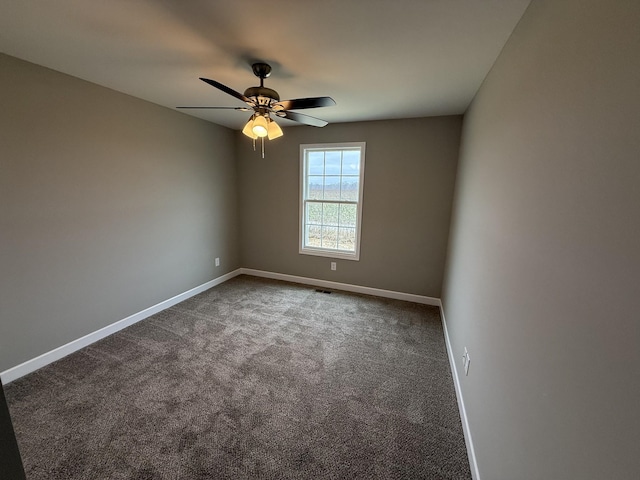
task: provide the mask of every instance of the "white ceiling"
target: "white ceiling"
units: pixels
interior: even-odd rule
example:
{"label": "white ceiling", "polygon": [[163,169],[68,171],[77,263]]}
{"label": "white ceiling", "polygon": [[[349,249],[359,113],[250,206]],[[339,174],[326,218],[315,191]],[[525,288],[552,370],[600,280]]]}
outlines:
{"label": "white ceiling", "polygon": [[[530,0],[115,0],[0,0],[0,51],[170,108],[180,105],[243,106],[240,101],[198,80],[198,76],[214,79],[238,91],[260,83],[249,68],[252,58],[272,64],[273,72],[264,85],[277,90],[283,99],[331,95],[338,106],[299,112],[336,122],[458,114],[463,114]],[[230,110],[182,111],[233,128],[241,128],[249,114]],[[294,123],[279,120],[285,127]]]}

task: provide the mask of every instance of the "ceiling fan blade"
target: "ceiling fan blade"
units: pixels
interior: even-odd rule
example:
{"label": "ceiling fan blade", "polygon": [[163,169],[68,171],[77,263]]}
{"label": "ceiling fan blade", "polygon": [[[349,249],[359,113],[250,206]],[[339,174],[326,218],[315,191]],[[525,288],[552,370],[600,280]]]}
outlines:
{"label": "ceiling fan blade", "polygon": [[253,102],[249,98],[242,94],[214,80],[209,79],[200,77],[200,81],[201,80],[228,94],[233,96],[244,102],[251,104]]}
{"label": "ceiling fan blade", "polygon": [[281,106],[283,110],[292,110],[303,109],[333,106],[337,103],[330,97],[313,97],[311,98],[306,98],[286,100],[277,103],[276,105]]}
{"label": "ceiling fan blade", "polygon": [[206,106],[179,106],[174,108],[183,109],[228,109],[242,111],[247,111],[245,112],[253,111],[253,109],[248,107],[226,107]]}
{"label": "ceiling fan blade", "polygon": [[329,122],[306,115],[300,114],[295,112],[285,111],[281,111],[276,113],[279,116],[285,118],[307,125],[318,127],[324,127]]}

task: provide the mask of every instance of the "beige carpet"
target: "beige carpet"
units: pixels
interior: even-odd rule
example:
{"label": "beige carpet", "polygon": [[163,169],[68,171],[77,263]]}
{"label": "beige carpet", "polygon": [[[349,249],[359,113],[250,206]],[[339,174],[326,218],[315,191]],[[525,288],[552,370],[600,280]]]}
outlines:
{"label": "beige carpet", "polygon": [[28,479],[420,479],[471,479],[438,308],[342,292],[320,293],[307,286],[245,276],[240,276],[130,327],[15,382],[5,388]]}

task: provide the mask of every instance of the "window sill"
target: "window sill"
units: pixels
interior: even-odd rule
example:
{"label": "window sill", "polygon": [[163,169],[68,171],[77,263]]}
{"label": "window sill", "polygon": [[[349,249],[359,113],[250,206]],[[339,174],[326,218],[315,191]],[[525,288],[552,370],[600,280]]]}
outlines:
{"label": "window sill", "polygon": [[353,253],[342,252],[337,250],[325,250],[306,248],[302,248],[299,250],[299,254],[325,257],[346,260],[359,261],[359,252]]}

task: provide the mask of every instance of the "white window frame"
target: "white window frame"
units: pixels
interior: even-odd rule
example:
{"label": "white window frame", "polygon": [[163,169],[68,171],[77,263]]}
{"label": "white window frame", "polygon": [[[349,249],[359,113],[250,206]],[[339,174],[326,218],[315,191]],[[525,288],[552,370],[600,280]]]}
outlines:
{"label": "white window frame", "polygon": [[[302,254],[358,261],[360,258],[362,211],[364,184],[365,154],[366,142],[344,142],[342,143],[306,144],[300,144],[300,193],[299,197],[300,201],[299,208],[299,253]],[[347,252],[342,250],[319,247],[313,247],[305,246],[305,210],[306,202],[311,200],[307,200],[307,167],[308,165],[306,151],[313,151],[342,150],[348,148],[360,148],[360,160],[359,183],[355,231],[355,252]],[[331,203],[346,204],[344,203],[352,204],[356,202],[339,201],[331,201]]]}

